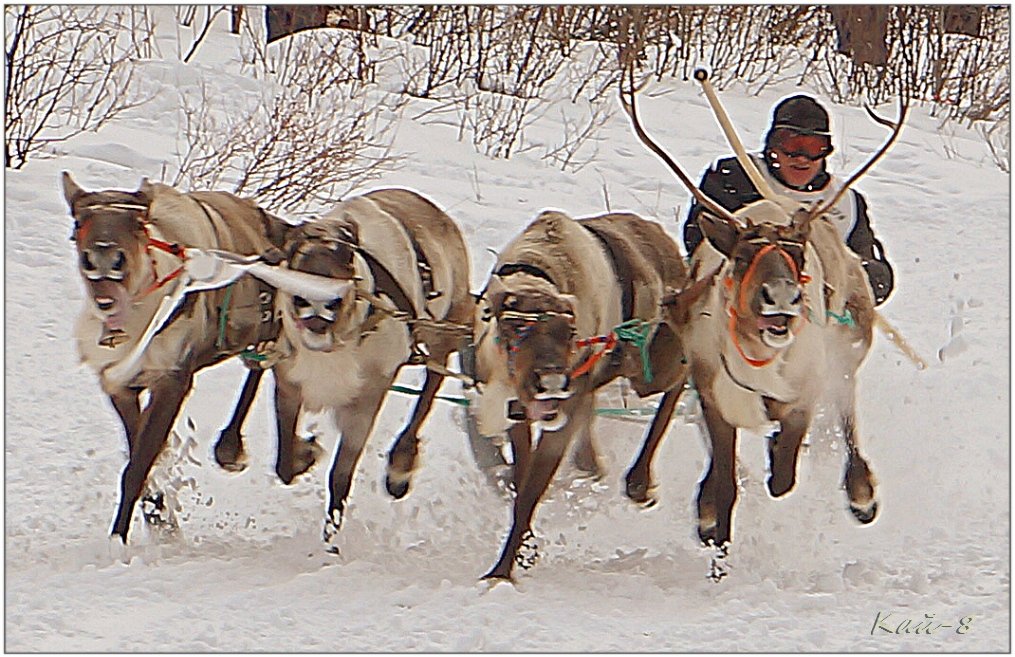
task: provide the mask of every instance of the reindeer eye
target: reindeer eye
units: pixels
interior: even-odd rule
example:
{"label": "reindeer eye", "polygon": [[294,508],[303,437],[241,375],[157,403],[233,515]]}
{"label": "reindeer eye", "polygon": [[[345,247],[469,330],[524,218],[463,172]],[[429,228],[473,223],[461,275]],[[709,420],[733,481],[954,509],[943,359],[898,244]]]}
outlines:
{"label": "reindeer eye", "polygon": [[311,304],[305,298],[298,296],[293,296],[293,302],[294,306],[298,309],[308,308]]}
{"label": "reindeer eye", "polygon": [[763,301],[767,304],[774,304],[774,300],[771,296],[767,288],[762,287],[762,297]]}
{"label": "reindeer eye", "polygon": [[326,304],[325,307],[328,310],[333,311],[338,308],[341,303],[342,299],[340,298],[336,298]]}
{"label": "reindeer eye", "polygon": [[121,251],[119,251],[117,257],[117,258],[113,264],[113,269],[117,271],[122,271],[126,261],[124,253]]}
{"label": "reindeer eye", "polygon": [[798,289],[791,303],[796,304],[800,302],[801,300],[801,291]]}
{"label": "reindeer eye", "polygon": [[87,270],[91,270],[95,269],[95,265],[91,260],[87,251],[81,253],[81,265],[83,269]]}

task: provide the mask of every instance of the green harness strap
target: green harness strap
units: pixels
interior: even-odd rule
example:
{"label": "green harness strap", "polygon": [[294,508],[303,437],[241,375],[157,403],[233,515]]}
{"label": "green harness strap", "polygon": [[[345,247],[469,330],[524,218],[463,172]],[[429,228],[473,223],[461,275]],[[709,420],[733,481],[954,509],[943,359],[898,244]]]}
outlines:
{"label": "green harness strap", "polygon": [[[596,408],[596,414],[602,416],[624,416],[645,417],[654,415],[657,409],[649,408],[633,408],[629,409],[619,408]],[[470,401],[466,398],[437,395],[436,398],[445,401],[461,406],[466,407],[470,407]],[[399,385],[394,385],[389,388],[390,391],[418,396],[422,394],[421,390]]]}
{"label": "green harness strap", "polygon": [[[225,335],[227,324],[229,306],[230,306],[234,283],[228,285],[224,297],[219,309],[218,335],[216,342],[216,348],[223,349],[225,344]],[[240,357],[246,360],[261,362],[266,360],[267,356],[256,352],[248,348],[239,354]]]}
{"label": "green harness strap", "polygon": [[825,311],[827,316],[836,320],[839,324],[852,327],[855,326],[855,321],[849,308],[845,308],[843,315],[838,315],[829,310]]}
{"label": "green harness strap", "polygon": [[648,340],[653,328],[653,323],[637,319],[631,319],[617,326],[613,330],[619,340],[631,343],[639,349],[643,370],[643,377],[647,383],[651,383],[653,378],[648,351]]}

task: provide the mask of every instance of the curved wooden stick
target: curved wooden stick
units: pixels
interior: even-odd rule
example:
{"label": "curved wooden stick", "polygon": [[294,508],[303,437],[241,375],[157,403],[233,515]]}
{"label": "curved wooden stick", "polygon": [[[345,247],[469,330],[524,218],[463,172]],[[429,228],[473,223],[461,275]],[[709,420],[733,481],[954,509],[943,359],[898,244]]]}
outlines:
{"label": "curved wooden stick", "polygon": [[897,328],[891,325],[880,312],[875,312],[875,322],[879,329],[916,365],[917,369],[922,370],[927,369],[927,364],[909,344],[904,338]]}
{"label": "curved wooden stick", "polygon": [[734,152],[755,188],[768,200],[775,201],[779,197],[762,175],[746,151],[728,115],[718,98],[705,70],[700,68],[694,71],[694,77],[701,85],[708,101],[716,116],[717,120]]}

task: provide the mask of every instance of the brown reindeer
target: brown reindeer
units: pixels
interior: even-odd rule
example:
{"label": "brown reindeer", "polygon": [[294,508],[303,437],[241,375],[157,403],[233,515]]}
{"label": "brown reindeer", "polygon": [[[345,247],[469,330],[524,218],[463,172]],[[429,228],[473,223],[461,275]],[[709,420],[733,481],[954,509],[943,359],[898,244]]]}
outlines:
{"label": "brown reindeer", "polygon": [[[154,329],[153,320],[171,296],[182,293],[184,245],[258,254],[270,249],[284,231],[284,223],[260,209],[252,202],[224,192],[181,193],[165,185],[143,182],[137,191],[84,191],[64,172],[62,188],[72,216],[79,269],[87,289],[88,302],[77,323],[75,333],[81,360],[97,372],[100,382],[123,423],[129,447],[129,461],[121,476],[119,503],[111,533],[126,542],[134,506],[143,491],[149,471],[164,445],[197,371],[272,337],[277,328],[272,311],[274,301],[272,289],[251,278],[237,281],[229,288],[189,295],[139,354],[137,348],[140,340]],[[224,466],[240,467],[241,451],[216,455]],[[146,389],[150,397],[142,408],[139,394]]]}
{"label": "brown reindeer", "polygon": [[383,189],[346,200],[320,219],[293,229],[284,249],[289,269],[345,281],[345,293],[329,301],[314,302],[299,295],[280,291],[278,298],[284,329],[278,348],[285,354],[275,367],[276,386],[275,399],[279,447],[276,471],[286,484],[313,465],[320,451],[316,444],[295,437],[299,411],[331,411],[340,433],[330,472],[325,538],[329,542],[339,530],[355,470],[386,393],[404,364],[428,364],[426,380],[411,417],[390,451],[385,487],[397,499],[407,494],[418,453],[418,434],[444,378],[446,360],[467,335],[475,301],[469,293],[469,259],[463,238],[451,218],[425,198],[406,189]]}
{"label": "brown reindeer", "polygon": [[702,70],[696,73],[740,161],[765,198],[731,215],[696,189],[684,172],[643,131],[635,111],[633,83],[621,100],[640,139],[666,162],[711,214],[701,222],[706,239],[692,254],[691,277],[695,282],[681,293],[670,313],[689,358],[692,379],[699,393],[710,446],[710,461],[697,495],[699,537],[705,543],[723,547],[732,540],[732,516],[737,496],[736,459],[739,428],[758,429],[775,420],[780,427],[768,442],[770,474],[766,484],[773,497],[782,497],[794,488],[800,446],[810,427],[818,400],[829,402],[848,447],[844,482],[851,512],[862,524],[873,522],[878,510],[874,477],[859,448],[855,414],[856,375],[871,346],[876,316],[871,291],[858,256],[847,248],[824,213],[837,202],[846,189],[886,151],[897,137],[907,111],[904,104],[892,135],[879,152],[846,183],[835,198],[820,207],[804,208],[773,194],[742,147]]}
{"label": "brown reindeer", "polygon": [[[666,427],[687,377],[678,338],[661,311],[666,292],[682,288],[687,276],[676,245],[659,225],[630,214],[610,214],[576,221],[559,212],[545,211],[503,250],[477,307],[475,323],[476,349],[477,420],[481,434],[492,435],[507,431],[513,448],[515,495],[512,525],[498,561],[484,578],[510,579],[515,562],[527,563],[520,551],[530,530],[534,511],[572,441],[586,470],[598,470],[592,438],[595,390],[618,376],[627,376],[638,395],[666,392],[646,441],[656,443]],[[644,325],[645,352],[630,344],[616,341],[616,328],[630,319]]]}

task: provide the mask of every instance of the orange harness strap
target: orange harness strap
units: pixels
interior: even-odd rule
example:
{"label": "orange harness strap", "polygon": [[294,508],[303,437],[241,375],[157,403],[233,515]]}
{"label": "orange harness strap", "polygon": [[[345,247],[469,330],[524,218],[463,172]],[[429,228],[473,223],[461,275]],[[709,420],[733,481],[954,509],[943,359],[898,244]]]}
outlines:
{"label": "orange harness strap", "polygon": [[612,331],[609,335],[603,336],[597,336],[585,339],[578,340],[576,344],[578,348],[598,344],[604,344],[605,346],[602,350],[594,352],[582,363],[572,371],[571,378],[576,378],[588,373],[603,356],[613,350],[617,343],[617,335]]}

